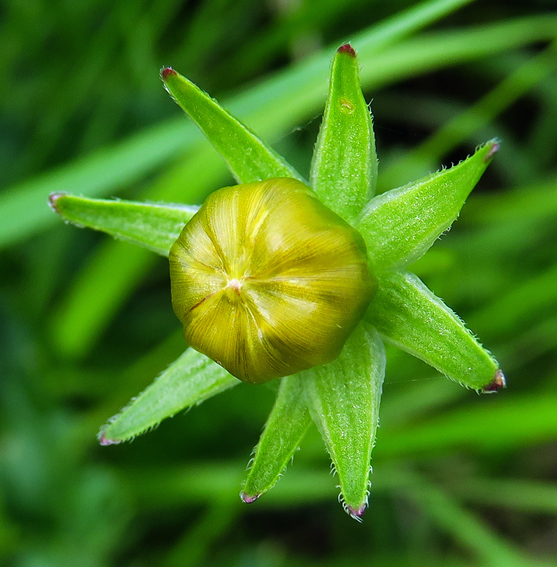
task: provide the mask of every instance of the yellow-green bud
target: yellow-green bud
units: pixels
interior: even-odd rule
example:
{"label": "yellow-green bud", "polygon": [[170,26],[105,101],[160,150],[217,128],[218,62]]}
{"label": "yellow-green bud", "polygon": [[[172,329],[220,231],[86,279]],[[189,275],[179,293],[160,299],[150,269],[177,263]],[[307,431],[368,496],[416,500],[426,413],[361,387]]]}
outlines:
{"label": "yellow-green bud", "polygon": [[376,289],[376,281],[368,269],[365,244],[359,233],[319,201],[308,187],[293,178],[279,178],[220,189],[212,194],[185,227],[170,251],[170,267],[173,309],[184,326],[184,338],[195,349],[207,355],[244,382],[260,383],[329,362],[338,357],[346,340],[362,317]]}

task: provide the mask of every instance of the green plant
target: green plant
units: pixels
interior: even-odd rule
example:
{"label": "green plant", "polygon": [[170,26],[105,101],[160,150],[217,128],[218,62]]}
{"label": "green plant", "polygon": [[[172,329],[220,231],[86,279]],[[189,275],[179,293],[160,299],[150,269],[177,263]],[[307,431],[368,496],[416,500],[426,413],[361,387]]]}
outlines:
{"label": "green plant", "polygon": [[[366,508],[372,447],[375,439],[385,364],[384,339],[430,364],[451,379],[480,392],[494,392],[506,384],[496,361],[464,326],[463,322],[406,267],[421,257],[456,218],[465,201],[499,147],[497,141],[489,141],[465,161],[404,186],[373,197],[377,181],[377,162],[371,116],[360,89],[355,51],[348,44],[340,47],[333,62],[327,105],[313,159],[309,184],[319,199],[360,233],[366,243],[370,268],[379,281],[376,294],[336,360],[280,379],[277,399],[257,447],[241,497],[251,503],[274,485],[298,446],[313,419],[321,433],[338,474],[343,505],[351,516],[359,519]],[[204,355],[189,348],[145,391],[102,429],[99,440],[106,445],[128,440],[154,426],[163,419],[237,384],[238,380]],[[305,182],[298,172],[197,87],[168,67],[161,73],[167,89],[222,154],[239,183],[251,183],[288,176]],[[51,195],[51,206],[68,221],[103,231],[166,256],[183,229],[198,209],[182,205],[156,205],[131,202],[88,199],[58,193]]]}

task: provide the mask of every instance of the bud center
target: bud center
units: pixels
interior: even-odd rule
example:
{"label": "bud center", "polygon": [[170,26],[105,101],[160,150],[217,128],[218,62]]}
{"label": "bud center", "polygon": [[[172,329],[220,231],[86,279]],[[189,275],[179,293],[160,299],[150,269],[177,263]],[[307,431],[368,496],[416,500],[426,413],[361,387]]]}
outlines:
{"label": "bud center", "polygon": [[242,281],[238,280],[240,279],[232,278],[234,279],[229,279],[227,284],[227,288],[231,290],[237,294],[240,295],[242,286]]}

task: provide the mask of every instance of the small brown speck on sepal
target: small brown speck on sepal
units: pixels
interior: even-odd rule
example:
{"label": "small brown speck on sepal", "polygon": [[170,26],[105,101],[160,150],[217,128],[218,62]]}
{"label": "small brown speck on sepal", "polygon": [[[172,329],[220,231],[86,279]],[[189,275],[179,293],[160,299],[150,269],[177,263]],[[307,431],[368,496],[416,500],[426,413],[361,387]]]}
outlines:
{"label": "small brown speck on sepal", "polygon": [[101,432],[98,437],[98,438],[100,445],[105,446],[116,444],[120,444],[120,440],[112,440],[107,438],[104,432]]}
{"label": "small brown speck on sepal", "polygon": [[491,161],[495,154],[499,151],[500,147],[500,143],[497,141],[491,143],[491,146],[488,152],[484,157],[484,163],[487,163]]}
{"label": "small brown speck on sepal", "polygon": [[355,58],[357,56],[356,52],[352,46],[348,43],[346,43],[338,48],[337,52],[340,53],[346,53],[351,56]]}
{"label": "small brown speck on sepal", "polygon": [[498,369],[495,374],[495,376],[491,383],[482,389],[482,393],[496,393],[501,389],[506,387],[506,381],[504,375],[500,369]]}
{"label": "small brown speck on sepal", "polygon": [[163,81],[167,81],[165,80],[171,75],[177,75],[177,73],[173,68],[169,67],[166,67],[161,70],[160,74]]}
{"label": "small brown speck on sepal", "polygon": [[240,497],[243,502],[248,504],[252,503],[258,499],[261,495],[262,494],[252,495],[247,495],[246,493],[242,492],[241,491],[240,496]]}
{"label": "small brown speck on sepal", "polygon": [[54,192],[56,193],[51,193],[49,196],[49,205],[54,212],[59,213],[60,213],[56,205],[56,201],[57,202],[59,198],[63,197],[67,194],[63,192]]}

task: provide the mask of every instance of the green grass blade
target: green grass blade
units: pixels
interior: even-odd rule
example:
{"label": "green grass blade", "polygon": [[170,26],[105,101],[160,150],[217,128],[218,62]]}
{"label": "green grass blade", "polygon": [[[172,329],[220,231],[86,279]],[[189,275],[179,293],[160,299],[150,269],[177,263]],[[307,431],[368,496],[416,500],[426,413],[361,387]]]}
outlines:
{"label": "green grass blade", "polygon": [[424,421],[398,429],[382,429],[382,442],[377,451],[378,458],[407,456],[413,454],[437,454],[449,451],[461,451],[464,447],[472,450],[492,453],[508,451],[524,447],[531,447],[554,440],[557,433],[557,414],[555,410],[557,399],[555,394],[523,395],[516,399],[500,399],[482,398],[482,402],[459,409],[453,409]]}
{"label": "green grass blade", "polygon": [[51,207],[66,220],[81,227],[86,227],[105,232],[116,238],[135,244],[164,256],[168,256],[170,248],[179,235],[183,227],[197,211],[197,207],[171,204],[162,205],[114,200],[104,200],[92,199],[61,194],[53,194],[50,198]]}
{"label": "green grass blade", "polygon": [[[14,186],[0,198],[0,247],[21,240],[54,223],[44,204],[51,192],[76,192],[91,197],[102,197],[118,191],[120,187],[140,179],[185,151],[192,149],[199,137],[193,125],[184,124],[180,118],[153,127],[87,157],[78,159],[50,174],[38,177]],[[224,106],[263,135],[272,140],[283,134],[318,108],[322,102],[323,86],[330,63],[330,54],[332,48],[327,47],[317,56],[275,76],[247,92],[226,102]],[[358,47],[362,64],[361,79],[363,84],[377,87],[412,74],[427,62],[413,60],[410,66],[403,64],[415,49],[414,45],[405,46],[402,56],[396,52],[395,57],[402,65],[400,72],[392,68],[393,63],[383,54],[377,54],[378,50],[434,22],[472,0],[434,0],[412,8],[374,26],[355,36],[354,42]],[[482,45],[474,44],[478,53],[467,54],[469,59],[510,47],[507,32],[515,33],[516,41],[513,47],[548,37],[550,26],[557,26],[557,17],[532,20],[529,35],[519,33],[524,26],[517,24],[502,35],[497,33],[502,23],[484,29],[478,38],[485,42],[495,36],[501,45],[489,41],[490,49],[482,51]],[[441,58],[437,47],[440,37],[423,52],[431,69],[451,63]],[[463,36],[473,31],[467,29]]]}
{"label": "green grass blade", "polygon": [[193,567],[207,563],[206,558],[219,542],[236,523],[240,515],[239,504],[237,500],[223,499],[219,498],[209,504],[206,510],[196,517],[195,523],[186,527],[181,538],[167,553],[161,560],[160,567]]}
{"label": "green grass blade", "polygon": [[412,6],[388,19],[357,35],[353,42],[370,53],[374,50],[381,51],[387,46],[431,24],[461,8],[477,0],[433,0],[422,2]]}
{"label": "green grass blade", "polygon": [[459,115],[445,124],[411,154],[426,154],[439,156],[454,149],[460,143],[471,136],[473,132],[492,122],[495,118],[553,72],[557,66],[556,49],[557,45],[554,41],[549,47],[529,59],[522,65],[508,75],[489,92]]}
{"label": "green grass blade", "polygon": [[[384,397],[381,406],[381,424],[383,428],[399,428],[434,412],[442,411],[446,407],[453,405],[467,395],[466,391],[453,382],[434,375],[434,371],[425,376],[414,375],[411,381],[407,380],[397,385],[395,394]],[[399,369],[397,373],[402,379],[403,371],[391,355],[388,362]]]}
{"label": "green grass blade", "polygon": [[197,404],[241,382],[232,376],[221,367],[203,355],[192,349],[188,349],[159,376],[153,383],[118,414],[109,420],[99,433],[100,444],[107,445],[129,440],[159,424],[164,419],[173,415],[186,408]]}
{"label": "green grass blade", "polygon": [[504,380],[497,363],[487,350],[482,347],[460,319],[413,274],[395,272],[382,275],[379,282],[379,289],[371,304],[367,315],[369,320],[385,338],[403,350],[423,360],[453,380],[467,387],[484,392],[495,391],[504,385]]}
{"label": "green grass blade", "polygon": [[557,485],[549,482],[518,478],[514,479],[500,478],[482,478],[474,476],[465,478],[460,477],[457,482],[449,484],[452,492],[469,502],[477,503],[481,505],[504,507],[510,510],[520,510],[528,513],[537,514],[541,513],[557,515]]}
{"label": "green grass blade", "polygon": [[[556,36],[557,17],[551,14],[517,19],[445,33],[410,39],[381,52],[388,44],[433,22],[468,2],[436,1],[420,5],[368,29],[354,37],[353,42],[358,48],[361,65],[360,80],[364,88],[373,86],[374,90],[410,76],[494,54]],[[193,126],[185,125],[181,119],[153,127],[87,157],[79,159],[56,171],[11,187],[0,199],[0,247],[17,242],[54,223],[45,205],[49,194],[55,192],[76,192],[91,197],[100,197],[116,192],[123,186],[142,178],[186,150],[190,150],[199,139]],[[330,60],[330,47],[315,57],[298,65],[224,104],[233,114],[240,117],[261,135],[274,140],[319,108],[322,100],[322,90]]]}
{"label": "green grass blade", "polygon": [[[211,462],[197,461],[178,466],[168,465],[158,469],[154,467],[142,468],[122,465],[122,471],[127,483],[145,507],[151,511],[178,507],[182,508],[186,504],[209,504],[222,501],[229,503],[231,493],[236,498],[238,488],[242,479],[241,462],[212,460]],[[295,467],[284,477],[279,485],[258,503],[258,508],[266,510],[292,508],[299,510],[301,504],[313,504],[331,499],[331,477],[329,471],[315,468]],[[241,511],[247,511],[237,499]]]}
{"label": "green grass blade", "polygon": [[367,503],[371,457],[379,415],[380,400],[385,368],[385,354],[383,344],[378,334],[365,324],[360,324],[346,343],[340,357],[333,362],[300,373],[309,410],[327,446],[339,478],[342,502],[347,512],[355,519],[359,519],[365,510]]}
{"label": "green grass blade", "polygon": [[548,48],[531,58],[507,76],[489,92],[475,103],[450,120],[443,124],[436,132],[416,148],[394,163],[386,170],[382,171],[381,183],[384,187],[405,181],[414,170],[418,176],[426,164],[434,163],[463,142],[472,139],[474,133],[479,132],[494,120],[499,115],[554,71],[557,64],[555,53],[556,44],[552,43]]}
{"label": "green grass blade", "polygon": [[253,182],[276,177],[292,177],[303,181],[302,177],[280,156],[265,144],[239,121],[222,108],[218,103],[190,81],[172,69],[166,67],[161,75],[166,87],[171,95],[179,105],[194,121],[225,160],[238,182],[243,183]]}
{"label": "green grass blade", "polygon": [[267,421],[259,442],[255,449],[255,455],[241,494],[243,501],[250,503],[272,488],[283,472],[299,446],[310,424],[311,420],[303,394],[303,387],[300,374],[282,378],[276,401]]}
{"label": "green grass blade", "polygon": [[111,146],[83,158],[78,159],[58,169],[11,187],[0,196],[0,246],[5,246],[16,242],[33,234],[37,231],[56,222],[47,207],[49,194],[57,192],[78,192],[89,197],[99,197],[118,192],[121,188],[142,178],[164,163],[175,158],[199,136],[193,127],[188,132],[184,125],[175,120],[155,126],[132,136],[123,142]]}
{"label": "green grass blade", "polygon": [[[243,75],[247,74],[252,75],[254,69],[261,67],[261,62],[270,57],[271,53],[280,53],[288,39],[293,36],[305,32],[306,26],[306,21],[311,21],[313,26],[332,27],[342,13],[352,9],[352,4],[356,4],[360,0],[350,0],[341,4],[335,0],[328,0],[320,3],[305,3],[297,6],[295,12],[291,12],[286,20],[281,19],[276,26],[270,29],[265,29],[259,34],[250,39],[234,56],[232,63],[228,60],[219,67],[226,69],[221,72]],[[422,2],[398,13],[392,17],[374,26],[374,35],[373,42],[377,50],[384,48],[387,44],[392,43],[425,26],[475,1],[475,0],[423,1]]]}
{"label": "green grass blade", "polygon": [[137,281],[142,279],[155,262],[156,256],[147,250],[124,243],[110,240],[103,243],[95,255],[91,256],[79,272],[52,315],[50,323],[50,334],[52,342],[58,353],[64,356],[75,358],[82,356],[88,352],[91,346],[102,333],[112,319],[117,310],[129,297]]}
{"label": "green grass blade", "polygon": [[486,144],[472,156],[449,169],[445,169],[403,187],[386,192],[372,199],[355,226],[365,239],[368,249],[368,254],[376,272],[403,267],[420,258],[451,225],[457,217],[466,199],[480,178],[499,146],[498,142],[492,141]]}
{"label": "green grass blade", "polygon": [[405,40],[377,54],[372,39],[373,35],[370,29],[353,38],[352,42],[357,46],[361,64],[360,79],[364,87],[376,87],[402,80],[408,77],[421,75],[438,69],[488,57],[509,50],[540,41],[555,39],[557,22],[557,14],[544,14],[498,21],[493,23],[456,30],[425,33]]}
{"label": "green grass blade", "polygon": [[437,487],[420,479],[414,479],[401,489],[420,505],[439,527],[480,559],[482,565],[497,567],[504,565],[510,567],[531,567],[533,563],[521,555],[520,551],[509,542],[495,534],[492,529],[479,518]]}
{"label": "green grass blade", "polygon": [[374,191],[377,178],[377,160],[371,114],[362,93],[359,81],[356,53],[350,45],[343,45],[337,52],[332,66],[328,98],[322,123],[314,153],[310,178],[313,189],[323,202],[348,222],[353,222],[360,213]]}
{"label": "green grass blade", "polygon": [[541,269],[534,275],[525,279],[513,282],[513,286],[508,287],[488,305],[473,317],[474,322],[480,326],[487,325],[493,334],[504,335],[520,332],[529,321],[533,320],[542,313],[547,312],[553,309],[557,300],[557,264],[555,263],[546,269]]}

